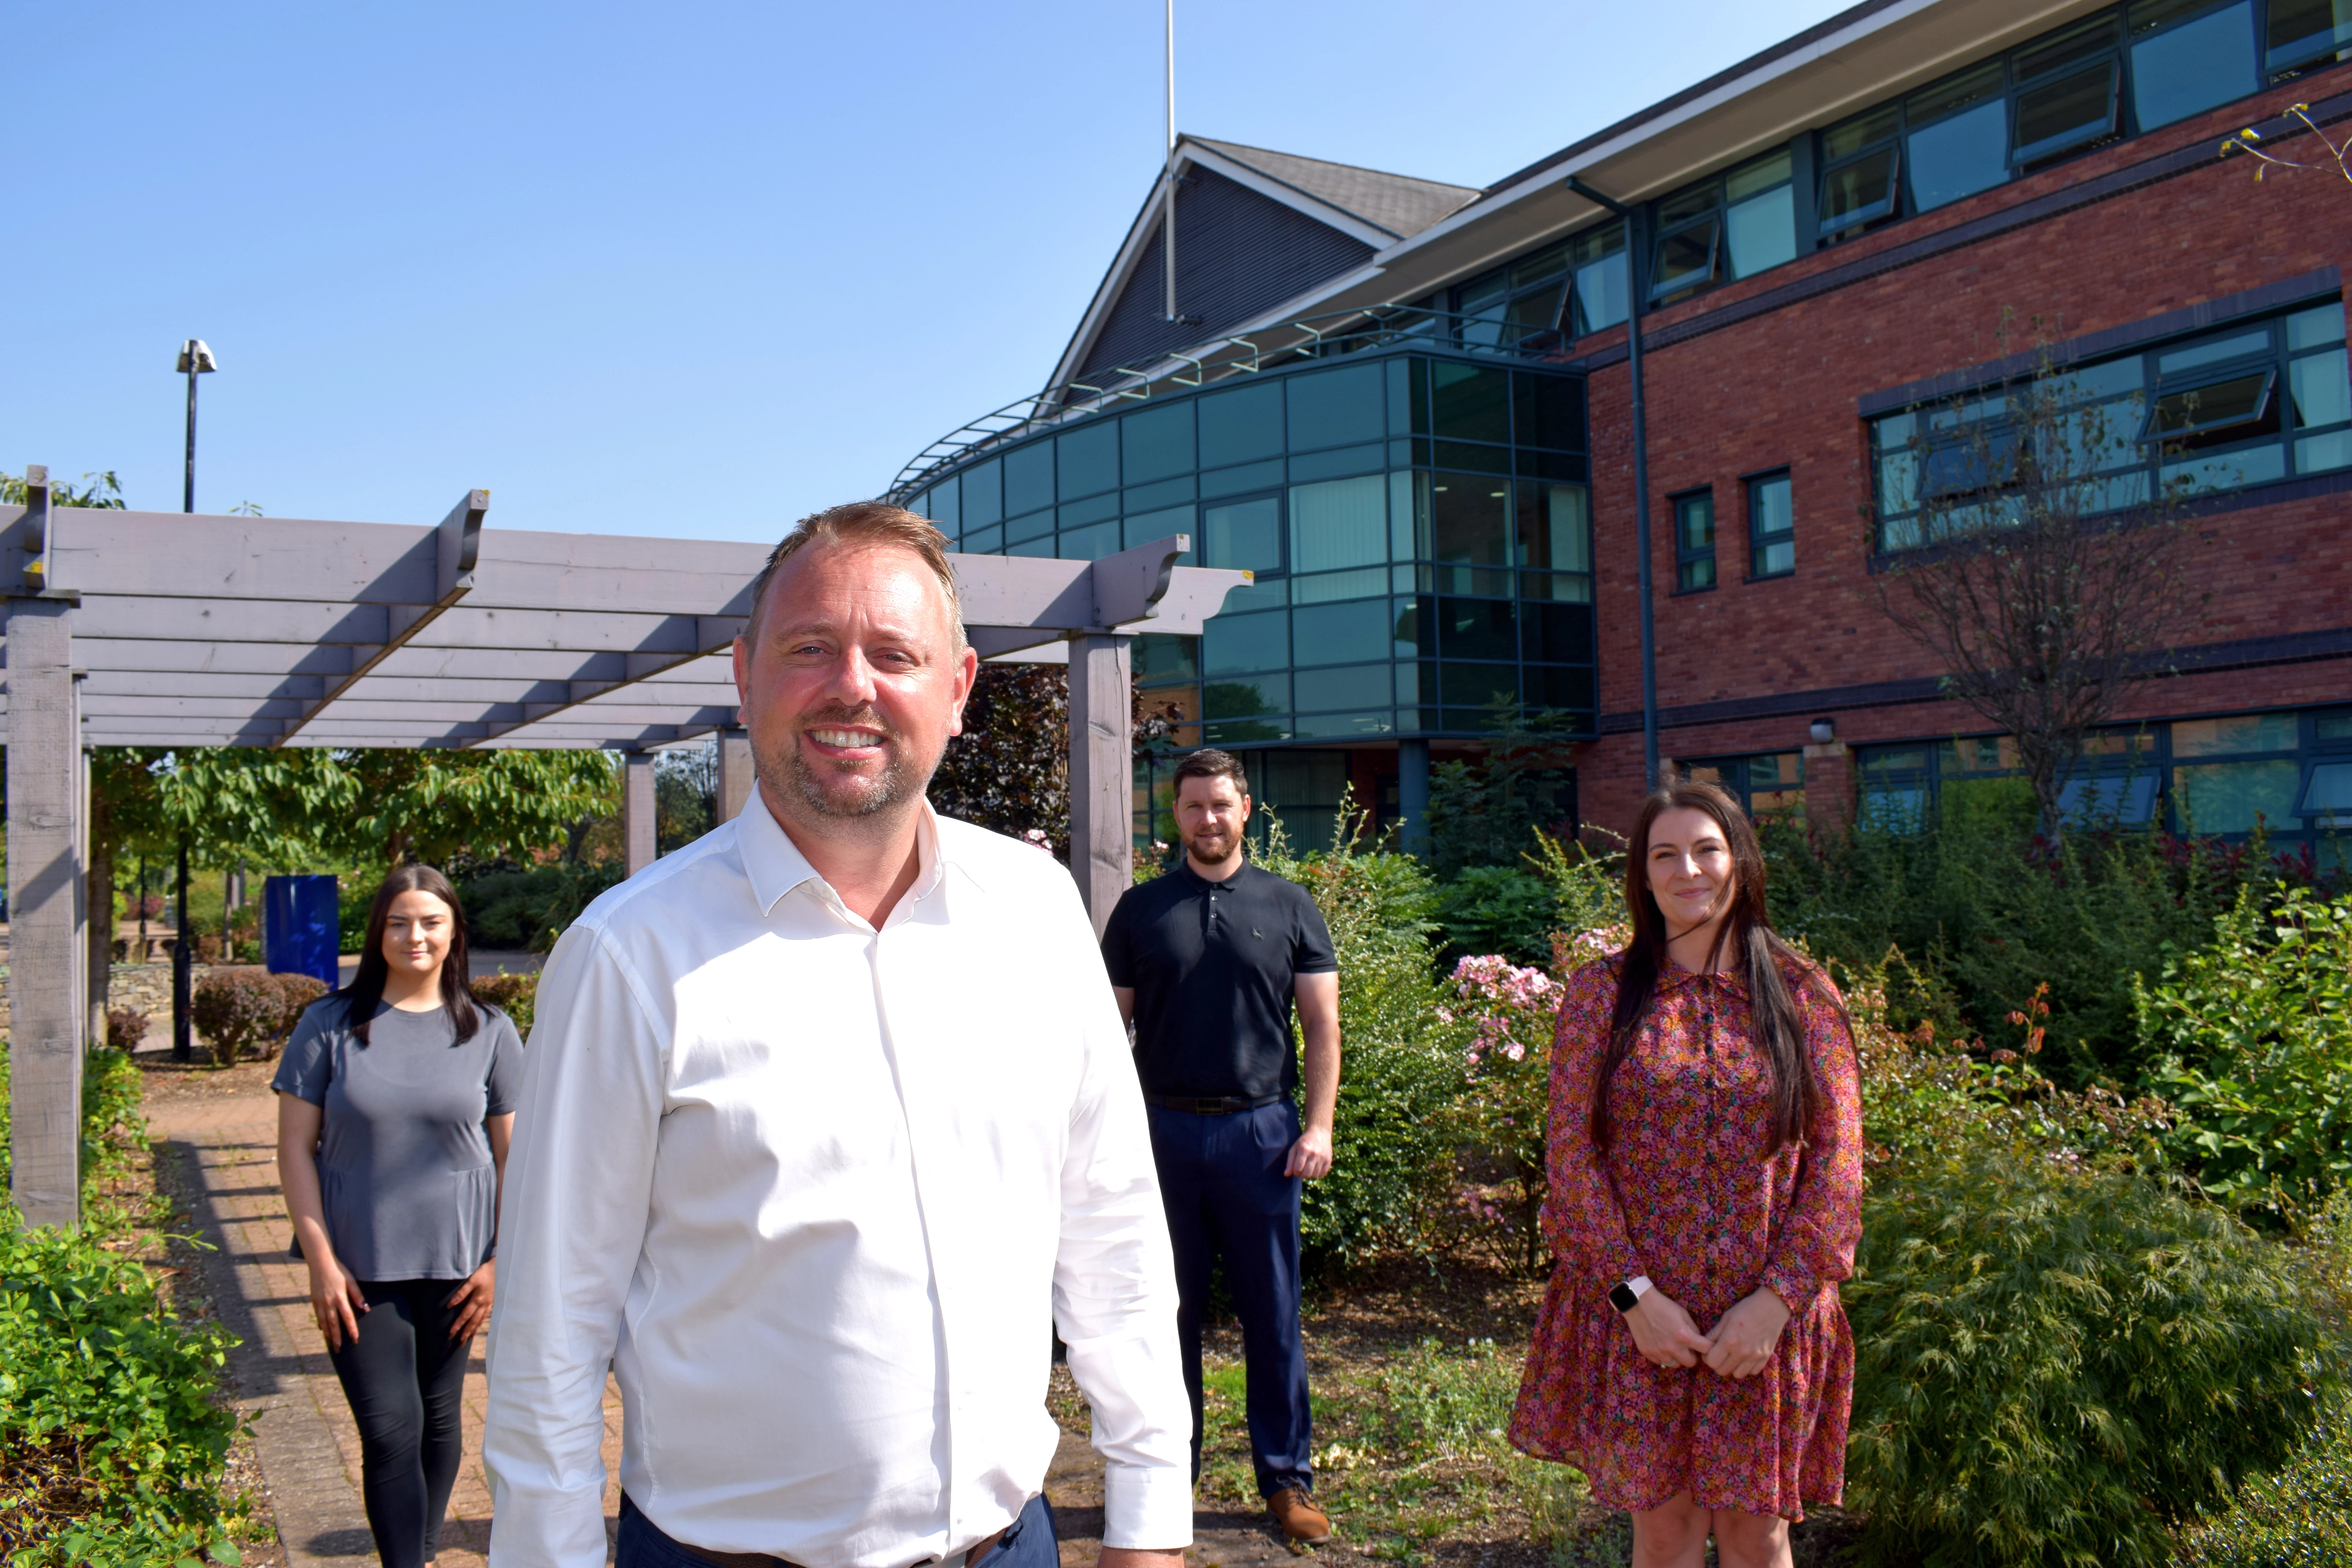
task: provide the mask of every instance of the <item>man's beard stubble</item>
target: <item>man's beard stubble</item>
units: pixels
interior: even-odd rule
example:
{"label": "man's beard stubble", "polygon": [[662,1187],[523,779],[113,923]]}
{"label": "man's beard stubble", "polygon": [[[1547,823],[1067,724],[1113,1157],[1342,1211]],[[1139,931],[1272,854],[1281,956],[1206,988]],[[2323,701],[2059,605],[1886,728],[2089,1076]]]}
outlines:
{"label": "man's beard stubble", "polygon": [[869,710],[834,711],[804,721],[798,729],[844,725],[870,726],[881,731],[886,755],[883,769],[865,787],[863,793],[848,798],[827,789],[827,783],[845,776],[839,773],[827,773],[824,763],[813,763],[797,745],[797,733],[786,737],[783,757],[754,756],[761,779],[788,787],[792,795],[819,816],[849,820],[875,816],[921,795],[938,763],[918,771],[905,751],[902,738]]}

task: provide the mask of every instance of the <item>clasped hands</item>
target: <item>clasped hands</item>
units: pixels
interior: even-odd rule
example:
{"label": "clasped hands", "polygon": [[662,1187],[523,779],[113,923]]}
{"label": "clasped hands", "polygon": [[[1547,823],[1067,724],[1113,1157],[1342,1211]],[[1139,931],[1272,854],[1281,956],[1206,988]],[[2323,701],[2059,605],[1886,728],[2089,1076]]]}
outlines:
{"label": "clasped hands", "polygon": [[1761,1287],[1727,1311],[1710,1332],[1703,1335],[1684,1308],[1654,1286],[1624,1317],[1640,1353],[1654,1365],[1690,1368],[1703,1362],[1712,1372],[1735,1379],[1749,1378],[1763,1368],[1790,1316],[1790,1308],[1769,1287]]}

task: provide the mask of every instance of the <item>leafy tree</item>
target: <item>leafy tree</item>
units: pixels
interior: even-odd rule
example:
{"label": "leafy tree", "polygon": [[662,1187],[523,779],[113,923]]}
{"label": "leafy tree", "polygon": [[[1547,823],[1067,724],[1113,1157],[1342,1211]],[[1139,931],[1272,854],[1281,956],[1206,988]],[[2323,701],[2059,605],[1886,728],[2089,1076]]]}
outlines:
{"label": "leafy tree", "polygon": [[1890,510],[1917,510],[1902,540],[1881,539],[1872,520],[1869,550],[1899,550],[1871,588],[1888,619],[1943,666],[1942,689],[2013,738],[2046,834],[2063,833],[2066,790],[2088,735],[2116,716],[2129,681],[2147,672],[2203,600],[2189,589],[2175,491],[2149,491],[2145,453],[2137,437],[2144,401],[2137,392],[2116,399],[2045,355],[2031,377],[1919,410]]}
{"label": "leafy tree", "polygon": [[1432,861],[1439,879],[1450,881],[1470,865],[1519,868],[1523,857],[1535,847],[1538,828],[1562,838],[1574,837],[1573,803],[1565,792],[1574,716],[1548,710],[1528,711],[1516,700],[1501,699],[1486,709],[1491,737],[1484,755],[1475,761],[1447,761],[1433,769],[1428,825]]}
{"label": "leafy tree", "polygon": [[1012,836],[1040,829],[1055,855],[1066,859],[1069,828],[1067,785],[1068,711],[1066,669],[1050,664],[983,663],[965,711],[962,734],[950,739],[928,791],[931,804],[940,813]]}

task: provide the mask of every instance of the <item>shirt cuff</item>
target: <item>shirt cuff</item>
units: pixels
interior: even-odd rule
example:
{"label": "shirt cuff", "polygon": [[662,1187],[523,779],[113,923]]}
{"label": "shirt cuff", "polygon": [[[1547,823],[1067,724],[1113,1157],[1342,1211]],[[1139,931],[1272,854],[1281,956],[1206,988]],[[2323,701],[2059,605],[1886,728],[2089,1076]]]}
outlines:
{"label": "shirt cuff", "polygon": [[1107,1466],[1105,1484],[1105,1524],[1101,1542],[1105,1547],[1140,1550],[1175,1550],[1192,1544],[1192,1494],[1185,1468],[1113,1463]]}

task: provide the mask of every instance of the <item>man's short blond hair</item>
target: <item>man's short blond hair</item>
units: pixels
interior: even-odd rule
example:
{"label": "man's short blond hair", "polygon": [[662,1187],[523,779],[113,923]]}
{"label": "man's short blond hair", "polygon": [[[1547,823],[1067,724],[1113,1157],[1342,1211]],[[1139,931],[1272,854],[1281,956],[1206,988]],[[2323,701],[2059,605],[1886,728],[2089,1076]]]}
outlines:
{"label": "man's short blond hair", "polygon": [[952,631],[952,651],[960,653],[966,645],[959,594],[948,559],[946,536],[929,521],[907,510],[877,500],[835,506],[801,519],[773,550],[752,586],[751,613],[746,635],[755,637],[768,590],[786,562],[812,543],[902,547],[918,554],[934,574],[947,599]]}

